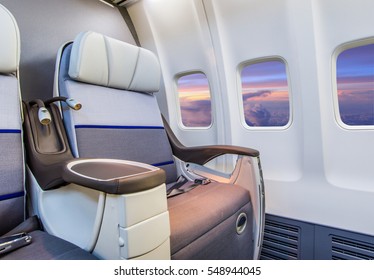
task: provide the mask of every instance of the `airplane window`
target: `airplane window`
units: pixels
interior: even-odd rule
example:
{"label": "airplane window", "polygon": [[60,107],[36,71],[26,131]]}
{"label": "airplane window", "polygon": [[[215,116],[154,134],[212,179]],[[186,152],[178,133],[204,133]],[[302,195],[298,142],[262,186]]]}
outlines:
{"label": "airplane window", "polygon": [[182,124],[186,127],[203,128],[210,127],[212,123],[211,102],[211,98],[208,79],[205,74],[199,72],[197,73],[188,74],[180,77],[177,82]]}
{"label": "airplane window", "polygon": [[289,91],[288,86],[286,65],[281,59],[275,59],[245,65],[241,72],[242,96],[245,121],[248,126],[253,127],[283,127],[290,123],[290,112]]}
{"label": "airplane window", "polygon": [[342,51],[337,58],[337,88],[339,111],[342,122],[347,125],[352,126],[374,125],[374,44],[366,45],[352,48]]}

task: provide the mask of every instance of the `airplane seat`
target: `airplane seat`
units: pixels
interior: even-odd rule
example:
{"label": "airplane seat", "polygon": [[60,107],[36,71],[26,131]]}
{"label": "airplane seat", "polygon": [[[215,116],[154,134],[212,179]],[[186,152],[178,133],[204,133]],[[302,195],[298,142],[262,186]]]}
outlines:
{"label": "airplane seat", "polygon": [[[55,81],[55,96],[81,101],[82,107],[80,111],[68,110],[65,104],[61,104],[63,118],[72,152],[76,158],[94,158],[115,159],[135,161],[162,168],[166,173],[167,193],[169,193],[167,201],[170,227],[170,250],[172,259],[249,259],[258,257],[258,243],[261,243],[262,221],[263,210],[259,211],[259,204],[257,194],[244,185],[252,185],[256,188],[261,185],[258,158],[258,152],[250,149],[225,146],[195,147],[191,149],[185,147],[178,141],[161,115],[154,93],[158,91],[161,77],[161,72],[158,60],[151,51],[90,31],[80,33],[73,42],[67,44],[61,48],[57,59]],[[232,176],[223,180],[196,175],[198,171],[190,173],[179,166],[194,166],[226,153],[239,154],[241,163]],[[150,201],[140,206],[145,209],[155,202]],[[243,172],[245,166],[256,167],[248,172]],[[184,164],[185,160],[192,164]]]}
{"label": "airplane seat", "polygon": [[18,88],[18,81],[15,74],[17,70],[18,66],[20,46],[19,45],[19,34],[15,20],[8,10],[4,7],[0,5],[0,34],[1,38],[0,49],[0,88],[2,100],[0,107],[0,112],[1,116],[0,121],[0,140],[1,144],[0,181],[0,221],[0,236],[9,231],[23,221],[24,217],[24,197],[25,195],[23,183],[22,139],[21,132],[22,123],[20,112],[20,104]]}
{"label": "airplane seat", "polygon": [[14,17],[4,6],[0,5],[0,93],[2,101],[0,105],[0,147],[1,151],[0,174],[0,259],[94,259],[96,258],[76,246],[42,231],[37,217],[33,216],[26,219],[25,207],[26,195],[24,178],[25,170],[23,155],[22,128],[22,122],[18,73],[20,54],[20,38],[17,23]]}

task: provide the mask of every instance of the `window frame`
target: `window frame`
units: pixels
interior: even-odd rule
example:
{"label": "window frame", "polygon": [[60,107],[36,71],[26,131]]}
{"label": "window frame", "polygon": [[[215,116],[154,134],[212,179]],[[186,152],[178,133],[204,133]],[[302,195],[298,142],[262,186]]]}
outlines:
{"label": "window frame", "polygon": [[[248,130],[269,131],[284,131],[288,129],[292,126],[294,119],[292,90],[291,87],[291,80],[289,66],[287,61],[284,57],[275,55],[276,56],[269,56],[256,58],[244,61],[239,64],[237,68],[237,84],[239,100],[239,108],[238,112],[240,113],[240,118],[242,126]],[[252,126],[248,125],[245,118],[245,114],[243,98],[242,77],[242,72],[244,68],[250,65],[266,62],[270,62],[273,61],[278,61],[283,63],[285,67],[287,80],[288,91],[289,113],[289,118],[287,124],[283,126]]]}
{"label": "window frame", "polygon": [[[195,70],[191,70],[179,73],[174,76],[175,93],[177,107],[178,119],[177,123],[181,130],[208,130],[212,128],[214,124],[214,114],[213,95],[211,89],[211,84],[208,75],[203,71],[199,69]],[[180,78],[190,75],[194,75],[192,74],[203,74],[206,78],[207,79],[210,98],[211,108],[211,122],[209,126],[196,126],[191,127],[187,126],[184,125],[182,119],[182,112],[180,100],[178,82]]]}
{"label": "window frame", "polygon": [[334,118],[337,124],[342,128],[348,130],[374,130],[374,125],[351,125],[344,123],[341,117],[340,111],[338,93],[337,70],[337,64],[339,55],[345,51],[351,49],[367,45],[374,44],[374,38],[367,38],[348,42],[342,44],[335,48],[332,55],[331,68],[332,73],[331,78],[332,86],[333,104]]}

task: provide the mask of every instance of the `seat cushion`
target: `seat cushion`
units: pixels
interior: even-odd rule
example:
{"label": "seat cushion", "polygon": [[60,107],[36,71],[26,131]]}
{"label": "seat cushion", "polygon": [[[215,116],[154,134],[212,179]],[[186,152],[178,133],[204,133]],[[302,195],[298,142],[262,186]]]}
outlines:
{"label": "seat cushion", "polygon": [[[168,208],[170,217],[171,235],[171,251],[172,259],[248,259],[252,257],[253,246],[252,243],[252,207],[249,192],[242,187],[223,183],[213,182],[207,185],[201,185],[188,192],[168,199]],[[236,229],[236,222],[238,215],[243,212],[246,213],[248,218],[247,228],[241,235],[237,234]]]}
{"label": "seat cushion", "polygon": [[96,257],[75,245],[68,242],[64,240],[46,233],[42,231],[37,230],[30,233],[32,240],[31,244],[8,253],[9,254],[0,255],[0,260],[92,260],[97,259]]}

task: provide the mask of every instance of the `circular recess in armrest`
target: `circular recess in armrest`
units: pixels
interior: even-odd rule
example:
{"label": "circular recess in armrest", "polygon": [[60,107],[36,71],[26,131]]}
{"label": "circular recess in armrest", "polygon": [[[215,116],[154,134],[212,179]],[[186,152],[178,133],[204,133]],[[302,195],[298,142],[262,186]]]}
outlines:
{"label": "circular recess in armrest", "polygon": [[134,193],[150,189],[156,187],[165,182],[166,178],[165,172],[161,169],[147,164],[131,161],[108,159],[75,159],[66,164],[63,171],[63,179],[69,183],[74,183],[82,186],[112,194],[125,194]]}

